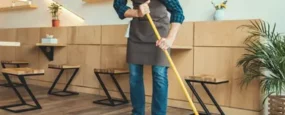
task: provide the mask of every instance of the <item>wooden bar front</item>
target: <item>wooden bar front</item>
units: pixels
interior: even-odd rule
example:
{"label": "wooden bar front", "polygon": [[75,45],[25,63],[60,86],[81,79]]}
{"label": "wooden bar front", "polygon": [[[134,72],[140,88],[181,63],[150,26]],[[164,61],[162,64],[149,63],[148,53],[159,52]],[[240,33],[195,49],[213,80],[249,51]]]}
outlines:
{"label": "wooden bar front", "polygon": [[[27,83],[49,87],[59,72],[48,68],[48,64],[65,64],[80,65],[81,68],[71,85],[71,90],[87,93],[105,95],[94,74],[94,68],[128,68],[126,61],[126,44],[127,38],[124,37],[127,25],[103,25],[101,26],[82,26],[78,27],[38,28],[0,29],[0,41],[17,41],[22,43],[22,46],[18,48],[8,47],[1,47],[0,50],[1,55],[0,60],[22,60],[30,63],[30,67],[44,69],[46,74],[40,77],[30,78]],[[182,77],[192,76],[204,74],[208,74],[219,77],[225,77],[229,79],[229,83],[216,86],[208,86],[217,100],[224,110],[226,114],[235,115],[258,115],[260,111],[260,96],[258,82],[249,85],[247,89],[240,89],[239,83],[239,79],[242,75],[241,68],[236,68],[236,62],[245,52],[243,42],[246,35],[245,31],[238,30],[237,27],[243,24],[250,24],[249,20],[234,20],[230,21],[191,22],[184,23],[174,44],[171,55]],[[170,67],[169,72],[169,106],[189,109],[190,107],[176,78],[172,69]],[[50,34],[57,38],[60,44],[64,44],[67,46],[60,48],[55,48],[54,57],[54,61],[49,61],[36,45],[46,34]],[[151,66],[145,66],[144,75],[146,96],[147,102],[151,102],[152,88]],[[210,111],[218,112],[215,108],[200,85],[195,85],[205,103],[208,104]],[[126,95],[129,97],[129,77],[126,75],[117,77],[117,78]],[[108,89],[113,96],[120,96],[116,88],[109,77],[101,76],[106,84]],[[63,74],[62,79],[58,82],[62,83],[56,88],[62,88],[68,79],[66,74],[72,74],[72,71]],[[193,99],[198,109],[202,110],[194,97]]]}

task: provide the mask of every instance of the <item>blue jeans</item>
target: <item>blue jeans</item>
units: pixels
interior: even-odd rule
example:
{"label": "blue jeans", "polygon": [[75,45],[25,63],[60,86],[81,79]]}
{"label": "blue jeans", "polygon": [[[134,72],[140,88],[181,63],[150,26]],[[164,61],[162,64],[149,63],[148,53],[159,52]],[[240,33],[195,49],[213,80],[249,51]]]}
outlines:
{"label": "blue jeans", "polygon": [[[152,66],[153,86],[152,104],[151,109],[152,115],[166,115],[167,111],[167,107],[168,87],[168,75],[167,73],[168,67],[162,66]],[[143,65],[134,64],[130,64],[129,66],[130,72],[130,90],[132,106],[133,106],[132,115],[144,115],[145,113],[145,92],[144,88],[143,71]]]}

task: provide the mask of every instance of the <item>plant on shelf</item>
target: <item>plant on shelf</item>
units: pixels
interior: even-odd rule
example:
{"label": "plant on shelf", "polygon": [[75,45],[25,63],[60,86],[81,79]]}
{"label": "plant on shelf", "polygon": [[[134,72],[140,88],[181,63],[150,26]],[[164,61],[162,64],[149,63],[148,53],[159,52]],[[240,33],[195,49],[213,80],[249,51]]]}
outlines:
{"label": "plant on shelf", "polygon": [[226,7],[227,1],[227,0],[223,1],[223,2],[219,4],[215,4],[212,0],[212,3],[215,9],[216,9],[214,17],[214,20],[222,20],[224,17],[224,9],[226,9],[227,5]]}
{"label": "plant on shelf", "polygon": [[52,26],[54,27],[58,27],[60,24],[59,16],[61,8],[61,5],[54,3],[52,3],[49,7],[49,9],[53,19],[52,20]]}
{"label": "plant on shelf", "polygon": [[[274,97],[274,99],[278,98],[283,101],[282,91],[283,93],[285,90],[285,36],[277,32],[276,31],[276,23],[273,26],[266,22],[261,20],[262,21],[251,21],[251,24],[247,25],[243,25],[238,28],[245,28],[249,34],[244,43],[248,46],[245,48],[249,53],[244,54],[242,58],[238,61],[237,66],[242,66],[244,74],[241,81],[241,87],[246,86],[252,82],[256,80],[260,81],[259,85],[261,92],[265,97],[264,102],[270,95],[270,99]],[[272,104],[272,103],[276,104],[277,103],[273,101],[268,103]],[[285,107],[284,102],[281,106]],[[272,106],[270,110],[273,110]]]}

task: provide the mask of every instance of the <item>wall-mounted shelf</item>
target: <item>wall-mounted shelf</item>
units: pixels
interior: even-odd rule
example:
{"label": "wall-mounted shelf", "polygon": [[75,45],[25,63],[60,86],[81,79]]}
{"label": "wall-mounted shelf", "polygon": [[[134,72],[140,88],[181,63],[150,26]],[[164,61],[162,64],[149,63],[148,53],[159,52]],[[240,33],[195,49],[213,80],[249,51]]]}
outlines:
{"label": "wall-mounted shelf", "polygon": [[175,46],[175,45],[171,47],[171,49],[176,50],[192,50],[194,48],[190,46]]}
{"label": "wall-mounted shelf", "polygon": [[0,12],[11,11],[18,10],[22,10],[35,9],[38,7],[34,5],[20,5],[22,6],[17,6],[3,7],[0,8]]}
{"label": "wall-mounted shelf", "polygon": [[54,53],[54,48],[57,47],[64,47],[67,45],[61,44],[47,44],[37,43],[36,46],[38,46],[48,59],[49,61],[53,61]]}

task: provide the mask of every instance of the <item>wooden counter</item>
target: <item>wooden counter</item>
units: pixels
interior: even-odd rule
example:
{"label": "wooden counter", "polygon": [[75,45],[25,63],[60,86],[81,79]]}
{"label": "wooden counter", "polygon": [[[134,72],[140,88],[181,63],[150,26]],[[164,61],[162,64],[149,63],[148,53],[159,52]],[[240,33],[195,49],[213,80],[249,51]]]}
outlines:
{"label": "wooden counter", "polygon": [[[10,29],[0,29],[0,41],[20,41],[23,45],[19,48],[0,48],[0,53],[5,55],[0,56],[0,60],[24,60],[29,62],[32,68],[40,68],[45,70],[45,77],[30,78],[29,83],[50,87],[51,84],[58,71],[48,69],[48,64],[62,64],[66,63],[74,65],[81,65],[81,69],[72,83],[71,90],[88,93],[104,95],[103,91],[94,75],[94,68],[127,68],[126,57],[126,46],[127,38],[124,37],[127,25],[106,25],[102,26],[90,26],[70,27],[48,28],[32,28]],[[241,68],[236,67],[237,60],[245,53],[243,41],[247,34],[243,31],[235,29],[242,24],[250,24],[249,20],[231,20],[233,21],[199,22],[185,22],[182,27],[174,44],[174,50],[170,53],[182,77],[208,74],[229,79],[229,83],[217,86],[209,86],[209,88],[226,113],[232,115],[258,115],[260,109],[260,95],[258,86],[258,82],[249,85],[247,89],[240,89],[238,78],[242,76]],[[172,69],[170,67],[169,72],[169,106],[184,108],[189,109],[188,103],[178,82],[175,77]],[[66,47],[54,50],[54,61],[48,61],[44,55],[35,44],[40,42],[40,38],[44,38],[46,34],[51,34],[57,37],[60,44],[66,44]],[[151,102],[152,86],[151,67],[146,65],[144,74],[146,98],[147,102]],[[117,78],[128,97],[129,97],[129,76],[122,76]],[[198,92],[209,106],[211,111],[217,112],[209,100],[206,94],[199,85],[194,85],[198,88]],[[116,88],[112,84],[109,77],[103,78],[112,95],[119,96]],[[59,83],[67,83],[66,79],[62,78]],[[65,77],[73,72],[62,75]],[[202,110],[198,104],[197,109]],[[197,102],[195,98],[193,102]]]}

